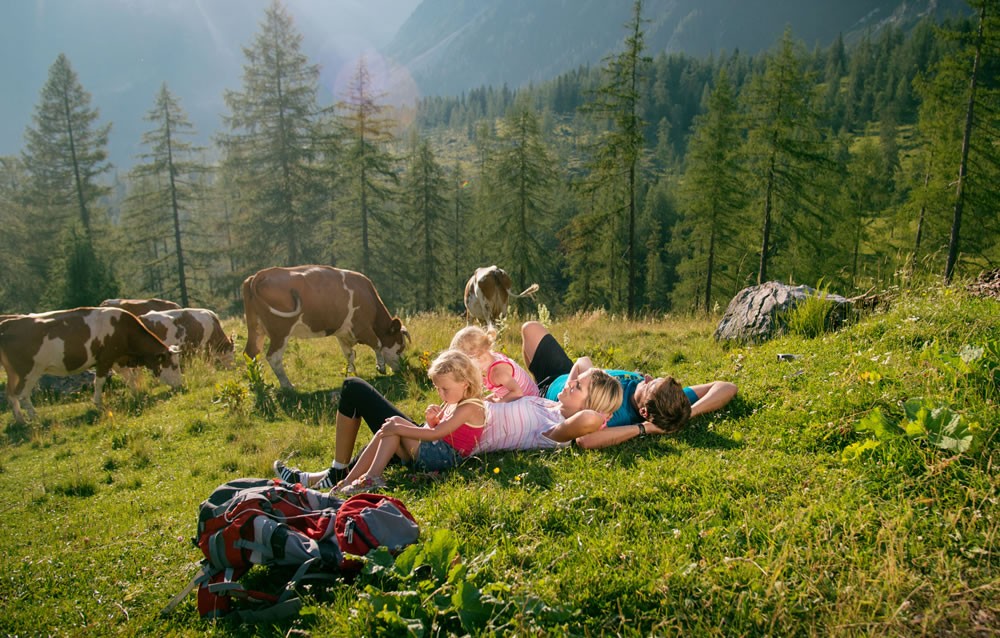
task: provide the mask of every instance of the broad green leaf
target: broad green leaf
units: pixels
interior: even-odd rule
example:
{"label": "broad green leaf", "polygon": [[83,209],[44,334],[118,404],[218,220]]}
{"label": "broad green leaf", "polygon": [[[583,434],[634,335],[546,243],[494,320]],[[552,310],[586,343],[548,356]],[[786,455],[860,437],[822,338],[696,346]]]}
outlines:
{"label": "broad green leaf", "polygon": [[482,592],[466,580],[458,583],[452,596],[451,601],[458,614],[464,629],[471,634],[476,634],[478,630],[482,630],[492,615],[494,610],[492,606],[484,604]]}
{"label": "broad green leaf", "polygon": [[864,441],[853,443],[845,448],[840,455],[843,462],[849,462],[860,459],[863,454],[878,447],[881,443],[876,440],[868,439]]}
{"label": "broad green leaf", "polygon": [[438,582],[445,582],[451,567],[452,563],[458,552],[457,543],[449,530],[439,529],[434,532],[429,542],[425,542],[423,556],[431,568]]}
{"label": "broad green leaf", "polygon": [[878,440],[885,440],[899,436],[903,434],[904,431],[882,414],[881,409],[876,407],[855,426],[855,431],[860,432],[872,432]]}

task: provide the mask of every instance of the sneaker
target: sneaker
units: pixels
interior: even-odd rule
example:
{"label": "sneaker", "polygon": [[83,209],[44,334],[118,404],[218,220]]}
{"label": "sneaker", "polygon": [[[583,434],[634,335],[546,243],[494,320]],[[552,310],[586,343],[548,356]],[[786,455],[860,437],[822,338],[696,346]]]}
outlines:
{"label": "sneaker", "polygon": [[305,473],[295,467],[290,467],[280,460],[276,460],[273,464],[273,468],[275,475],[284,481],[293,484],[298,483],[302,483],[304,478]]}
{"label": "sneaker", "polygon": [[325,490],[333,488],[345,478],[349,472],[351,468],[335,468],[331,467],[323,473],[323,477],[312,485],[310,487],[317,490]]}
{"label": "sneaker", "polygon": [[347,495],[351,495],[360,493],[377,491],[386,487],[386,483],[384,479],[380,477],[369,477],[365,476],[356,480],[349,485],[341,488],[340,493]]}

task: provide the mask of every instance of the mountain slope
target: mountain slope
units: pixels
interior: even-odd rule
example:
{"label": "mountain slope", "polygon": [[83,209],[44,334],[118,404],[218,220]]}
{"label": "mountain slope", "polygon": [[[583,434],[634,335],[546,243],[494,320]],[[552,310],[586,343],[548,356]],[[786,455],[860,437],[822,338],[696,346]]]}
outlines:
{"label": "mountain slope", "polygon": [[[387,47],[386,53],[409,70],[424,95],[452,95],[483,85],[519,87],[528,83],[544,81],[582,65],[597,64],[609,53],[617,50],[625,35],[624,25],[631,19],[632,3],[623,0],[423,0]],[[847,37],[890,24],[908,27],[929,11],[937,17],[969,9],[962,0],[760,0],[648,0],[644,3],[645,39],[648,54],[679,52],[699,56],[736,50],[753,55],[774,45],[787,25],[791,26],[794,36],[810,45],[826,46],[842,33]]]}

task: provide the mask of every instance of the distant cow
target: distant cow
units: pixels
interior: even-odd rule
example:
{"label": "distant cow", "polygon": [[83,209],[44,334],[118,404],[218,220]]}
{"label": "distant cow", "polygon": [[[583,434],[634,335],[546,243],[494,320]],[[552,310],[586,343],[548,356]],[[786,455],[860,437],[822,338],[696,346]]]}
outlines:
{"label": "distant cow", "polygon": [[17,421],[24,422],[20,406],[23,401],[30,417],[34,418],[35,412],[29,396],[42,374],[66,376],[95,367],[94,402],[100,410],[103,385],[113,366],[147,367],[164,382],[176,388],[181,382],[177,349],[168,347],[131,314],[118,308],[83,307],[11,318],[0,322],[0,360],[7,373],[7,396]]}
{"label": "distant cow", "polygon": [[278,267],[261,270],[244,281],[242,289],[248,335],[245,353],[253,358],[261,351],[265,334],[270,340],[266,358],[282,387],[292,388],[282,365],[283,353],[290,337],[309,338],[336,336],[347,359],[347,374],[355,374],[354,346],[359,343],[369,346],[375,351],[379,373],[384,373],[386,363],[395,370],[410,335],[398,318],[391,316],[370,280],[361,273],[325,266],[312,265],[286,268]]}
{"label": "distant cow", "polygon": [[476,319],[492,328],[498,318],[505,315],[507,311],[510,296],[519,298],[532,295],[539,290],[538,284],[533,284],[519,294],[511,292],[512,282],[508,274],[502,269],[493,265],[489,267],[477,268],[474,274],[467,283],[464,296],[467,322]]}
{"label": "distant cow", "polygon": [[185,308],[181,309],[148,312],[139,316],[141,322],[169,346],[177,345],[183,355],[205,352],[214,356],[218,362],[227,367],[232,366],[234,361],[234,347],[232,339],[226,334],[217,315],[211,310],[199,308]]}
{"label": "distant cow", "polygon": [[121,308],[137,316],[153,311],[162,311],[180,309],[180,305],[174,302],[157,298],[151,298],[149,299],[107,299],[101,302],[100,307],[114,307]]}

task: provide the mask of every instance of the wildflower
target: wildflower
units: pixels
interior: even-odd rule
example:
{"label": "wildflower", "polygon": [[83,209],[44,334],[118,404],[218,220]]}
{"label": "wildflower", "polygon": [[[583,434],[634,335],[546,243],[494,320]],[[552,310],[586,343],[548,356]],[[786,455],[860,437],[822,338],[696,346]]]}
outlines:
{"label": "wildflower", "polygon": [[500,472],[500,468],[498,467],[494,467],[493,472],[495,474],[499,474]]}

